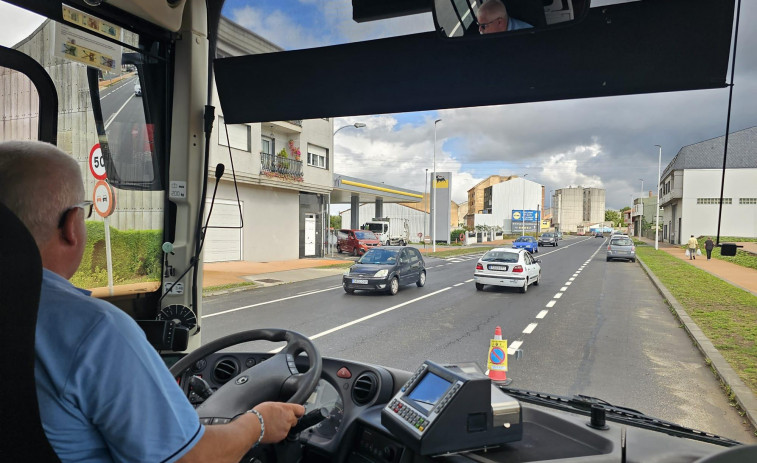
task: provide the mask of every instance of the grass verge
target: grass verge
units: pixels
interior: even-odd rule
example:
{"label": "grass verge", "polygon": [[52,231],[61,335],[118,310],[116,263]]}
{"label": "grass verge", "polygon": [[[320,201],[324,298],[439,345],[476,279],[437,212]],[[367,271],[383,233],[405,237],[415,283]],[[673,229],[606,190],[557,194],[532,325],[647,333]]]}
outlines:
{"label": "grass verge", "polygon": [[713,344],[730,364],[748,387],[757,395],[757,297],[687,263],[663,251],[655,251],[652,246],[640,245],[636,248],[637,255],[669,290]]}
{"label": "grass verge", "polygon": [[233,283],[221,285],[207,287],[203,288],[203,295],[219,291],[230,290],[244,287],[255,286],[255,282],[240,282],[238,283]]}
{"label": "grass verge", "polygon": [[348,268],[355,264],[354,263],[353,261],[345,261],[347,262],[340,263],[321,266],[315,267],[318,268],[322,269],[335,268]]}

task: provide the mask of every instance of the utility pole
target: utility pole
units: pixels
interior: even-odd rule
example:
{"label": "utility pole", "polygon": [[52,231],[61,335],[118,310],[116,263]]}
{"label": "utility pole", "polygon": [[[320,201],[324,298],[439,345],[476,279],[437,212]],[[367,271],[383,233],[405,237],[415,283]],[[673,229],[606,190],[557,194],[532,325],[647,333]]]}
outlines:
{"label": "utility pole", "polygon": [[661,145],[654,145],[659,148],[658,159],[658,175],[657,190],[656,194],[657,198],[656,210],[655,211],[656,215],[655,220],[655,250],[658,250],[659,230],[659,219],[660,199],[661,167]]}

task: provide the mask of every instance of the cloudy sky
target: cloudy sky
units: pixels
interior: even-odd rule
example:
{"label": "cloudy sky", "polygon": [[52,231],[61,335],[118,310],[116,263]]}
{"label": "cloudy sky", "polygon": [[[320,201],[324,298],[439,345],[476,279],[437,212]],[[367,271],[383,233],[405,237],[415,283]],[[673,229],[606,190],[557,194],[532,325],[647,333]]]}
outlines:
{"label": "cloudy sky", "polygon": [[[335,120],[335,129],[356,122],[366,123],[363,129],[345,128],[335,138],[335,172],[374,180],[423,192],[426,169],[431,171],[434,152],[434,119],[443,119],[437,126],[437,171],[453,171],[453,200],[460,203],[467,198],[466,191],[488,175],[523,175],[546,186],[547,190],[579,185],[607,188],[607,208],[619,209],[629,204],[633,196],[638,196],[644,179],[644,191],[655,190],[658,154],[656,143],[663,146],[663,169],[682,146],[723,135],[725,131],[728,99],[728,89],[578,100],[355,117]],[[429,14],[358,24],[351,20],[351,0],[226,0],[224,15],[285,49],[306,48],[432,30],[433,24]],[[742,5],[731,127],[734,131],[757,125],[757,106],[753,102],[757,89],[757,27],[757,1],[747,0]],[[7,13],[0,2],[0,31],[0,44],[10,45],[35,23]],[[592,0],[593,5],[618,2]]]}
{"label": "cloudy sky", "polygon": [[[453,172],[453,200],[460,202],[467,199],[466,190],[490,175],[523,175],[546,186],[547,190],[579,185],[607,188],[607,208],[619,209],[629,204],[633,196],[638,196],[644,179],[644,190],[657,190],[658,144],[662,146],[662,169],[683,146],[722,135],[725,131],[728,97],[727,89],[714,90],[444,110],[427,112],[363,116],[335,120],[335,129],[358,121],[367,124],[363,129],[345,128],[335,138],[335,172],[375,180],[423,191],[426,168],[431,170],[434,151],[434,119],[443,119],[437,126],[437,170]],[[227,0],[224,12],[226,16],[286,49],[305,48],[431,30],[433,25],[430,15],[419,15],[392,20],[358,24],[351,20],[350,0]],[[757,106],[753,102],[757,84],[754,47],[757,43],[757,28],[752,26],[757,20],[757,2],[747,0],[742,7],[731,131],[757,126]],[[618,2],[592,0],[593,5]]]}

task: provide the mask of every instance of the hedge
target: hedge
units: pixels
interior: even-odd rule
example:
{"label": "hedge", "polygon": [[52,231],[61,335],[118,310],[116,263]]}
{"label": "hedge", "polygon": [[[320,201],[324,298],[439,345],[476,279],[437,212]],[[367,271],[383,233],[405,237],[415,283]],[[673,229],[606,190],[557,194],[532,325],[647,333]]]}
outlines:
{"label": "hedge", "polygon": [[[131,230],[123,231],[110,227],[111,251],[114,284],[123,284],[144,281],[159,281],[161,276],[162,240],[162,230]],[[104,222],[88,221],[86,224],[88,236],[82,260],[78,270],[71,280],[76,286],[88,288],[107,286],[107,264]]]}

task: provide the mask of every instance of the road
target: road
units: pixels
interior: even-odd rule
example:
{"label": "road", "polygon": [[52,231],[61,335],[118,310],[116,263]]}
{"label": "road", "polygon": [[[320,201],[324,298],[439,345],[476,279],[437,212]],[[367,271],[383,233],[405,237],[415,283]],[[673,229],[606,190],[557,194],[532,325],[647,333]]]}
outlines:
{"label": "road", "polygon": [[[525,295],[512,288],[487,287],[477,292],[471,277],[478,255],[446,259],[426,258],[428,274],[426,287],[406,286],[395,296],[366,293],[345,294],[338,276],[206,298],[201,323],[204,343],[230,333],[250,328],[271,327],[291,329],[310,336],[323,355],[413,370],[426,358],[441,363],[474,361],[485,368],[490,339],[499,325],[511,348],[522,349],[523,359],[510,361],[508,377],[514,379],[511,386],[563,395],[582,394],[595,396],[660,418],[746,442],[757,441],[731,406],[700,355],[637,263],[605,261],[606,240],[590,237],[571,237],[553,248],[540,248],[542,278],[540,286],[531,286]],[[267,343],[254,343],[239,350],[268,351],[278,346]]]}

